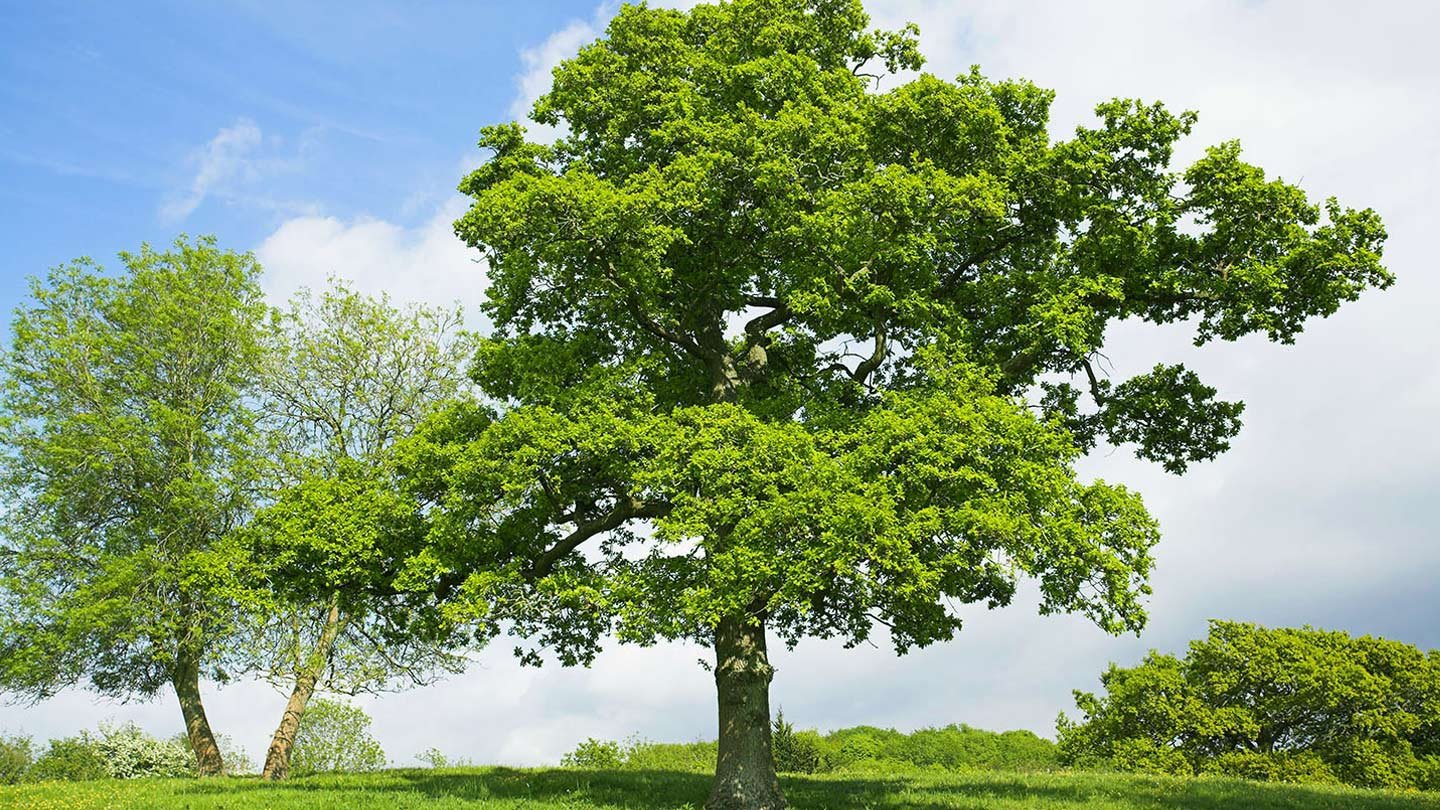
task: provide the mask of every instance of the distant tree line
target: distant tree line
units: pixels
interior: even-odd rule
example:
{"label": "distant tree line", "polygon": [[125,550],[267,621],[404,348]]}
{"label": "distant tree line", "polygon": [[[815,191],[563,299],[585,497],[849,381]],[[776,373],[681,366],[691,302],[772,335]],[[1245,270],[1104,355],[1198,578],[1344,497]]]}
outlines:
{"label": "distant tree line", "polygon": [[[780,713],[771,725],[777,771],[784,773],[890,772],[918,769],[950,771],[973,770],[1040,771],[1060,767],[1056,744],[1029,731],[992,732],[961,725],[919,729],[908,733],[868,726],[851,727],[822,734],[812,730],[796,730]],[[660,743],[635,739],[624,741],[591,740],[584,741],[562,759],[562,766],[587,769],[676,770],[707,772],[714,769],[717,753],[716,742]]]}

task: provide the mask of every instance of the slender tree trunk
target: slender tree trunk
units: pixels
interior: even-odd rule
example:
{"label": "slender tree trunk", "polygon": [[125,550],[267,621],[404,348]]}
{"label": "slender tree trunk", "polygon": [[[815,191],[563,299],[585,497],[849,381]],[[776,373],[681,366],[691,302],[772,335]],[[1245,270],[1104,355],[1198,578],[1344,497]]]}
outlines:
{"label": "slender tree trunk", "polygon": [[191,643],[182,643],[172,683],[180,704],[188,740],[196,759],[198,773],[202,776],[218,776],[224,773],[223,759],[203,706],[199,685],[199,669],[200,655]]}
{"label": "slender tree trunk", "polygon": [[719,731],[718,756],[714,785],[705,806],[708,810],[778,810],[786,806],[773,761],[768,689],[774,673],[768,660],[764,622],[760,618],[723,619],[716,630],[715,643]]}
{"label": "slender tree trunk", "polygon": [[270,780],[283,780],[289,775],[290,757],[303,715],[326,665],[329,661],[330,653],[341,628],[341,618],[337,601],[332,597],[323,627],[315,648],[299,669],[294,687],[268,750],[262,774],[263,778]]}

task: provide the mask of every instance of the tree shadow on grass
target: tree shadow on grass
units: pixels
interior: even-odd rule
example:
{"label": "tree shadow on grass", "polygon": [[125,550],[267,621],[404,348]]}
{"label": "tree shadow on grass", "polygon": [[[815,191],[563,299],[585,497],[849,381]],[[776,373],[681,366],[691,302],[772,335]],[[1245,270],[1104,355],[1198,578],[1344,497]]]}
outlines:
{"label": "tree shadow on grass", "polygon": [[[789,777],[782,779],[787,798],[796,810],[859,810],[878,807],[899,810],[982,810],[1042,807],[1052,810],[1356,810],[1440,810],[1440,794],[1405,796],[1223,780],[1122,777],[1083,773],[1013,776],[993,772],[925,777],[871,775],[827,778]],[[347,793],[362,792],[371,797],[389,791],[423,796],[428,799],[473,802],[522,800],[638,810],[676,810],[702,807],[711,785],[710,774],[673,771],[535,770],[491,768],[480,770],[402,770],[367,776],[299,778],[277,785],[256,781],[196,782],[186,793],[246,795],[262,800],[263,791],[272,791],[262,805],[284,806],[276,793],[325,794],[340,807]]]}

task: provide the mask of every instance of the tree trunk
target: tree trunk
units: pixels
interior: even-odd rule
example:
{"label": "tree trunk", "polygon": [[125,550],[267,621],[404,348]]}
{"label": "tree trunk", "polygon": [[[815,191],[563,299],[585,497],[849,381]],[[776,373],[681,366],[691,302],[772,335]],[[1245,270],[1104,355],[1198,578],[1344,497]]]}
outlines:
{"label": "tree trunk", "polygon": [[269,780],[283,780],[289,775],[290,757],[303,715],[326,665],[341,626],[340,615],[337,602],[332,599],[316,648],[299,669],[294,687],[268,750],[262,773],[263,778]]}
{"label": "tree trunk", "polygon": [[774,672],[768,661],[763,618],[723,619],[716,631],[715,640],[719,733],[717,766],[713,788],[705,806],[709,810],[778,810],[787,806],[778,781],[773,760],[768,692]]}
{"label": "tree trunk", "polygon": [[199,653],[183,643],[172,682],[179,701],[190,746],[196,758],[197,769],[200,776],[217,776],[224,774],[224,765],[218,744],[209,724],[203,705],[199,685]]}

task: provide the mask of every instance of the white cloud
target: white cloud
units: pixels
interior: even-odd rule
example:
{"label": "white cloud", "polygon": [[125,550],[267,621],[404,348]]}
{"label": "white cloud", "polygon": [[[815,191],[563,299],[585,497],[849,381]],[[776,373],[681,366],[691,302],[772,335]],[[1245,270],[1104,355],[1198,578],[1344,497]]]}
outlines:
{"label": "white cloud", "polygon": [[485,287],[485,268],[477,252],[470,249],[455,236],[452,223],[464,210],[464,200],[455,196],[418,227],[408,228],[381,219],[362,217],[346,221],[334,217],[306,216],[286,220],[254,251],[265,269],[264,284],[272,299],[285,300],[302,286],[320,290],[332,276],[351,281],[360,291],[370,293],[387,292],[398,300],[439,304],[462,303],[472,313],[482,298]]}
{"label": "white cloud", "polygon": [[[161,222],[175,224],[188,218],[207,198],[214,197],[232,201],[243,201],[259,207],[292,213],[312,207],[276,201],[267,194],[251,192],[257,182],[279,172],[291,170],[298,165],[298,157],[281,157],[277,151],[283,142],[277,137],[266,138],[257,123],[241,117],[231,126],[222,128],[204,145],[194,150],[186,159],[186,164],[193,169],[193,174],[186,187],[168,195],[158,211]],[[307,132],[302,138],[301,151],[313,133]]]}

